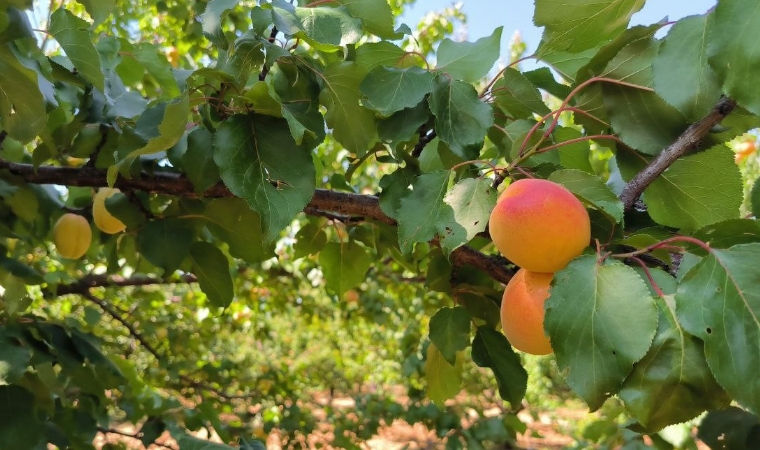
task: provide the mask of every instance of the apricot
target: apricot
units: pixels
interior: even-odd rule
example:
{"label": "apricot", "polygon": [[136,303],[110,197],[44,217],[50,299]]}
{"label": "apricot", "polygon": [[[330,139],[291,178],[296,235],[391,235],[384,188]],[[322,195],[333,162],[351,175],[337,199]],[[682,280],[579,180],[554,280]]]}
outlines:
{"label": "apricot", "polygon": [[590,218],[582,203],[568,190],[562,186],[547,180],[537,179],[521,179],[508,186],[500,196],[490,216],[489,225],[490,236],[500,253],[519,267],[536,272],[555,272],[563,268],[573,259],[581,254],[590,241]]}
{"label": "apricot", "polygon": [[60,255],[65,258],[72,259],[77,259],[83,256],[91,245],[92,233],[89,222],[82,216],[72,213],[66,213],[58,219],[53,229],[53,241]]}
{"label": "apricot", "polygon": [[521,268],[510,280],[504,292],[500,311],[500,315],[503,331],[512,346],[518,350],[535,355],[545,355],[553,352],[550,342],[544,331],[544,304],[549,295],[550,289],[550,283],[554,274],[550,273],[531,272]]}
{"label": "apricot", "polygon": [[742,141],[739,145],[737,150],[735,154],[735,160],[737,163],[753,155],[757,150],[756,146],[755,141]]}
{"label": "apricot", "polygon": [[121,232],[126,228],[125,224],[111,214],[107,209],[105,205],[105,200],[110,197],[120,192],[118,189],[112,188],[101,188],[96,194],[93,199],[93,219],[98,229],[107,234],[113,234]]}

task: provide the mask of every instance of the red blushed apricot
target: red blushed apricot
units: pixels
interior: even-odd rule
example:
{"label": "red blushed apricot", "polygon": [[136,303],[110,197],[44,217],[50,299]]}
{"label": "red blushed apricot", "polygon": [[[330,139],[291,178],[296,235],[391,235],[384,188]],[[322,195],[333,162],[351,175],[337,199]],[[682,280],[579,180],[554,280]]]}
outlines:
{"label": "red blushed apricot", "polygon": [[503,331],[512,346],[518,350],[535,355],[545,355],[553,352],[549,339],[546,335],[543,328],[544,316],[544,304],[549,295],[551,281],[553,277],[552,273],[531,272],[524,269],[519,269],[509,282],[504,292],[501,307],[500,314]]}
{"label": "red blushed apricot", "polygon": [[522,179],[510,184],[501,195],[490,216],[489,225],[490,236],[500,253],[519,267],[536,272],[555,272],[565,267],[568,262],[581,254],[590,241],[590,221],[588,213],[581,202],[568,190],[562,186],[547,180],[537,179]]}

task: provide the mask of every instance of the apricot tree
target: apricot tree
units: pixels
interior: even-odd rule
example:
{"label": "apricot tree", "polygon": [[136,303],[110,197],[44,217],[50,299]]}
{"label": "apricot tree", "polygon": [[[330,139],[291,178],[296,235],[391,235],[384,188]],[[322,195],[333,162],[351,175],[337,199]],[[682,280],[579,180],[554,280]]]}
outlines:
{"label": "apricot tree", "polygon": [[[595,411],[612,395],[621,398],[640,431],[651,431],[738,403],[730,414],[760,413],[760,224],[760,194],[743,203],[743,183],[729,143],[760,125],[760,92],[758,85],[760,11],[755,0],[719,0],[713,10],[676,21],[628,27],[645,0],[535,0],[534,22],[545,29],[536,53],[514,61],[500,61],[502,28],[472,43],[441,39],[446,30],[413,30],[393,19],[404,3],[366,0],[244,2],[227,0],[152,3],[109,1],[52,2],[44,30],[33,29],[27,16],[30,0],[11,0],[0,3],[0,281],[4,289],[0,327],[0,448],[89,447],[95,434],[117,416],[143,425],[139,438],[147,445],[168,429],[183,448],[206,448],[185,433],[202,421],[222,430],[217,409],[154,406],[160,396],[140,380],[156,368],[129,358],[140,350],[162,363],[170,360],[156,345],[181,346],[170,328],[147,340],[143,326],[111,301],[124,288],[190,282],[205,294],[198,305],[217,315],[243,301],[262,308],[263,289],[308,304],[293,280],[305,280],[337,299],[361,291],[369,279],[387,281],[386,289],[407,289],[411,279],[450,302],[429,317],[428,395],[440,402],[457,393],[465,349],[477,365],[492,369],[494,387],[513,408],[521,404],[528,375],[497,322],[502,291],[519,267],[497,254],[488,232],[488,219],[505,184],[535,177],[562,185],[581,201],[590,216],[591,238],[583,253],[553,275],[543,326],[567,385]],[[234,365],[187,361],[185,366],[160,372],[166,388],[220,402],[255,396],[254,388],[227,375]],[[97,307],[131,338],[122,355],[104,354],[99,343],[112,330],[97,318],[87,317],[92,334],[63,310],[54,315],[49,306],[72,294]],[[92,229],[92,243],[77,260],[81,244],[62,241],[71,213],[98,225],[102,213],[110,226]],[[243,300],[244,272],[258,278],[257,298]],[[450,449],[473,444],[464,430],[449,437]],[[134,291],[142,309],[158,308],[147,291]],[[706,440],[725,432],[714,419],[702,430]],[[530,57],[542,67],[524,72],[519,63]],[[154,17],[135,17],[137,7],[154,12]],[[244,438],[242,448],[257,448]]]}

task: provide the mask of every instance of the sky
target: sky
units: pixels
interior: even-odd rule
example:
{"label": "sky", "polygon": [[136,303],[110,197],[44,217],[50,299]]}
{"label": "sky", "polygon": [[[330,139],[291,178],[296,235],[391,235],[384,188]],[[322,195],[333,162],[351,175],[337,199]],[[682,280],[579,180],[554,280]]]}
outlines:
{"label": "sky", "polygon": [[[493,30],[499,26],[504,26],[502,37],[502,55],[507,55],[508,43],[514,31],[518,30],[527,46],[526,55],[533,54],[540,41],[542,29],[534,26],[532,22],[534,4],[533,0],[460,0],[463,4],[463,9],[469,20],[464,30],[459,30],[454,34],[459,37],[459,32],[464,31],[469,42],[492,34]],[[692,14],[703,14],[716,4],[716,0],[649,0],[641,11],[635,14],[631,21],[631,25],[649,25],[667,17],[671,22]],[[454,0],[418,0],[398,21],[402,23],[406,23],[413,29],[418,21],[427,12],[433,10],[441,10],[454,4]],[[656,36],[661,37],[670,29],[666,27]],[[523,68],[530,69],[526,63]]]}

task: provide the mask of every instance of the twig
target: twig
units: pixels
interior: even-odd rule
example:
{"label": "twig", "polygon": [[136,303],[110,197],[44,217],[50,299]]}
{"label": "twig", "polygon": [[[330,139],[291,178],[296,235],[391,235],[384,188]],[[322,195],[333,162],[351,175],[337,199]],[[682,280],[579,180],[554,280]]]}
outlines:
{"label": "twig", "polygon": [[434,139],[437,135],[434,129],[429,131],[425,128],[420,131],[420,138],[418,142],[415,146],[412,152],[412,157],[419,158],[425,146]]}
{"label": "twig", "polygon": [[130,335],[138,341],[150,353],[160,362],[164,360],[164,357],[149,343],[145,339],[135,328],[132,324],[128,321],[114,308],[107,302],[95,296],[87,290],[86,291],[78,293],[84,298],[98,305],[106,312],[128,329]]}
{"label": "twig", "polygon": [[[264,81],[270,69],[268,65],[263,65],[261,72],[259,75],[259,81]],[[270,43],[274,42],[278,33],[278,29],[274,25],[270,33],[269,39],[268,39]]]}
{"label": "twig", "polygon": [[[166,361],[166,357],[162,354],[143,337],[130,322],[125,319],[116,309],[107,302],[95,296],[89,290],[85,290],[77,293],[85,299],[96,304],[108,314],[123,325],[128,330],[130,335],[140,343],[157,361],[163,365]],[[259,396],[253,393],[243,394],[228,394],[222,390],[201,382],[193,380],[189,375],[184,375],[180,374],[179,376],[185,383],[182,387],[189,387],[210,392],[221,398],[228,400],[257,398]]]}
{"label": "twig", "polygon": [[625,210],[631,210],[638,198],[649,185],[671,165],[679,158],[697,146],[713,127],[722,121],[736,106],[736,102],[729,98],[723,97],[704,118],[688,127],[672,144],[665,149],[631,180],[625,186],[620,195],[620,199],[624,206]]}

